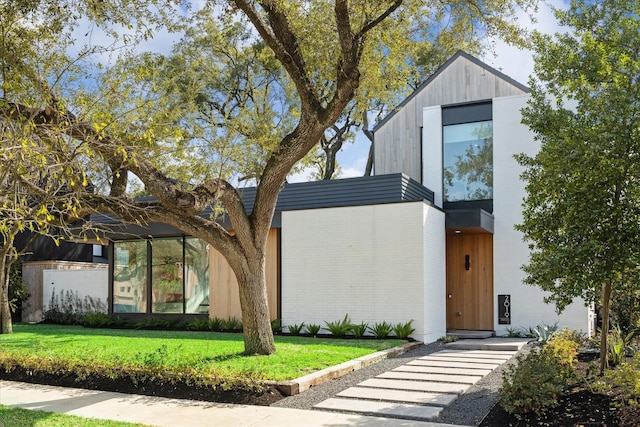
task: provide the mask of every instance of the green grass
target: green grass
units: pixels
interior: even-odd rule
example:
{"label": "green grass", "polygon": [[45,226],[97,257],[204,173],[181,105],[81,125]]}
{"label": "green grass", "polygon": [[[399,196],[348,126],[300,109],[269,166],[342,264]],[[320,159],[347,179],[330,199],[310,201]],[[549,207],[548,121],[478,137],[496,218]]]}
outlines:
{"label": "green grass", "polygon": [[105,420],[101,420],[41,411],[34,411],[18,408],[9,408],[0,404],[0,425],[7,427],[143,427],[143,424],[136,424]]}
{"label": "green grass", "polygon": [[124,367],[149,372],[170,371],[179,376],[230,378],[250,379],[254,381],[279,381],[288,380],[380,350],[396,346],[406,342],[402,340],[323,339],[315,338],[276,336],[277,353],[267,356],[243,356],[243,338],[241,334],[205,332],[93,329],[74,326],[15,324],[13,334],[0,336],[0,364],[14,363],[18,360],[36,367],[55,365],[59,373],[61,369],[83,372],[106,372],[115,375]]}

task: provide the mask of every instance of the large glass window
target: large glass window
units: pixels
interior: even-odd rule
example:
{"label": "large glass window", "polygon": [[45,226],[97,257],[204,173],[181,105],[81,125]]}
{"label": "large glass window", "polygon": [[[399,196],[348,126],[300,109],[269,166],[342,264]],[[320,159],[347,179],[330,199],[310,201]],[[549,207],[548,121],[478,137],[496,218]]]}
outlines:
{"label": "large glass window", "polygon": [[492,120],[470,123],[448,125],[443,127],[444,183],[444,197],[446,202],[493,199],[493,133]]}
{"label": "large glass window", "polygon": [[185,239],[185,281],[186,313],[209,313],[209,248],[208,244],[200,239],[190,237]]}
{"label": "large glass window", "polygon": [[[151,313],[209,313],[209,247],[207,243],[192,237],[176,237],[174,238],[160,238],[151,240],[123,241],[114,243],[113,284],[114,306],[112,310],[116,313],[147,313],[147,294],[151,299]],[[147,272],[149,263],[151,275],[150,279]]]}
{"label": "large glass window", "polygon": [[184,271],[182,238],[169,238],[165,239],[155,239],[151,241],[152,269],[152,313],[183,313],[183,308],[184,293],[183,284]]}
{"label": "large glass window", "polygon": [[147,241],[114,242],[114,251],[113,296],[114,304],[113,308],[114,312],[119,313],[129,312],[134,313],[142,313],[146,312],[147,300]]}

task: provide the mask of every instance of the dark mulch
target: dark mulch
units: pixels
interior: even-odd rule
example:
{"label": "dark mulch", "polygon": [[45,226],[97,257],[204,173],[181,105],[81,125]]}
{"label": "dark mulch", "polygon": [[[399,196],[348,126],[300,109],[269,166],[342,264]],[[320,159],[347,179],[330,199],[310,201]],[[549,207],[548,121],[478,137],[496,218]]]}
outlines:
{"label": "dark mulch", "polygon": [[[569,385],[569,390],[567,394],[558,400],[558,405],[539,416],[531,414],[523,415],[520,420],[515,416],[508,413],[497,404],[492,409],[479,426],[483,427],[506,426],[520,427],[529,426],[562,427],[570,427],[574,426],[587,427],[605,426],[610,427],[616,426],[633,427],[640,426],[640,406],[620,406],[622,397],[619,391],[614,388],[609,392],[603,393],[592,391],[585,380],[581,379]],[[585,378],[589,369],[593,370],[593,366],[589,367],[590,359],[596,358],[598,355],[582,355],[576,366],[576,371],[579,377]]]}
{"label": "dark mulch", "polygon": [[140,381],[134,384],[130,378],[118,378],[114,379],[97,375],[93,375],[83,379],[78,379],[75,375],[67,374],[60,375],[40,372],[28,371],[22,368],[14,368],[9,373],[0,367],[0,379],[57,386],[83,388],[93,390],[100,390],[143,395],[196,400],[214,402],[268,406],[285,397],[275,386],[265,385],[262,391],[255,391],[244,389],[235,389],[225,390],[220,387],[215,388],[196,386],[179,381],[173,382],[163,382],[156,380],[150,380]]}

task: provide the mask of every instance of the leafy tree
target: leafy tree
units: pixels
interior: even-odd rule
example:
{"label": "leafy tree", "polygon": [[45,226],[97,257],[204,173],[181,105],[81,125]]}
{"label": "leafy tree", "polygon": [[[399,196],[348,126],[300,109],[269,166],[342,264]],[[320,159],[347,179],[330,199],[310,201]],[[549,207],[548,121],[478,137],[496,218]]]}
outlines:
{"label": "leafy tree", "polygon": [[[292,168],[305,157],[356,98],[367,99],[377,94],[376,88],[401,86],[407,81],[404,63],[388,63],[386,58],[393,58],[403,35],[399,23],[412,22],[432,3],[396,0],[315,1],[297,2],[269,0],[251,1],[208,2],[210,9],[197,17],[198,30],[185,29],[185,37],[168,57],[146,54],[131,56],[127,50],[115,68],[105,68],[99,85],[79,87],[77,82],[44,93],[39,103],[20,96],[12,103],[0,106],[1,117],[55,132],[67,146],[82,153],[81,161],[97,192],[83,195],[83,211],[108,211],[129,222],[157,221],[170,224],[215,246],[225,257],[238,279],[245,337],[245,353],[269,354],[275,351],[268,310],[265,281],[265,259],[266,241],[279,192]],[[479,3],[460,0],[452,4],[462,13],[474,18],[487,12],[488,20],[512,29],[505,18],[514,12],[512,1],[492,0]],[[121,23],[121,9],[135,17],[145,12],[129,11],[134,2],[89,2],[96,8],[89,17],[99,24],[110,20]],[[258,184],[254,206],[244,206],[232,179],[248,177]],[[234,229],[231,234],[212,218],[201,217],[203,210],[213,204],[222,206]],[[156,201],[135,201],[129,195],[130,177],[135,177]],[[252,23],[254,31],[243,30],[244,21]],[[428,28],[441,27],[435,19]],[[51,74],[43,75],[45,82],[54,78]],[[132,33],[147,35],[143,28]],[[28,70],[42,70],[34,65]]]}
{"label": "leafy tree", "polygon": [[527,284],[538,286],[550,294],[546,299],[561,311],[575,298],[580,297],[589,302],[600,301],[602,319],[600,370],[605,370],[611,297],[637,288],[640,277],[640,169],[640,71],[640,4],[634,0],[605,0],[599,1],[573,0],[569,9],[555,11],[560,23],[571,31],[553,36],[538,34],[534,37],[537,80],[532,80],[531,98],[523,113],[523,122],[531,128],[541,145],[540,151],[533,157],[519,156],[519,162],[527,168],[523,176],[527,182],[522,223],[518,227],[532,247],[530,262],[524,268]]}

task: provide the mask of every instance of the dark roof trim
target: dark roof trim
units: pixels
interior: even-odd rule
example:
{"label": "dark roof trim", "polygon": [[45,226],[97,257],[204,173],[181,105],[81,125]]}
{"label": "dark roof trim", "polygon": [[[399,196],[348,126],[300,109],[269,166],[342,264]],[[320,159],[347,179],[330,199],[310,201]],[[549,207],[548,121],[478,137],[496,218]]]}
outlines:
{"label": "dark roof trim", "polygon": [[402,108],[427,86],[447,68],[458,58],[462,57],[483,68],[489,72],[511,84],[524,92],[529,93],[529,88],[521,83],[508,76],[483,62],[477,58],[461,50],[459,50],[450,58],[424,82],[406,98],[392,111],[379,122],[376,125],[373,130],[374,133],[387,122]]}

